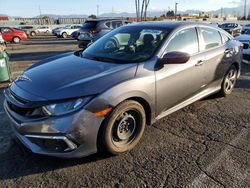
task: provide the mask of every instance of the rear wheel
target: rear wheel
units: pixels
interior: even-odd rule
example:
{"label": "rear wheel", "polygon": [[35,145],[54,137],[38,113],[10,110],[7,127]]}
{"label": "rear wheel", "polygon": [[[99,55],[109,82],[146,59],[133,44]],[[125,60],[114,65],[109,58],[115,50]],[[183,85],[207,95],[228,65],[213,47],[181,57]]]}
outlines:
{"label": "rear wheel", "polygon": [[31,36],[35,36],[36,34],[33,30],[30,34]]}
{"label": "rear wheel", "polygon": [[146,122],[146,118],[144,109],[137,101],[127,100],[118,105],[113,111],[110,115],[105,121],[100,130],[100,137],[99,142],[100,140],[101,149],[111,154],[120,154],[128,151],[134,148],[142,137],[145,128]]}
{"label": "rear wheel", "polygon": [[235,66],[233,64],[233,67],[232,65],[224,78],[224,79],[222,83],[222,87],[220,93],[222,96],[226,96],[232,93],[234,87],[237,79],[237,76],[238,72]]}
{"label": "rear wheel", "polygon": [[18,43],[20,43],[20,38],[18,37],[14,37],[13,40],[13,42],[17,44]]}
{"label": "rear wheel", "polygon": [[62,38],[67,38],[67,33],[65,32],[62,33]]}

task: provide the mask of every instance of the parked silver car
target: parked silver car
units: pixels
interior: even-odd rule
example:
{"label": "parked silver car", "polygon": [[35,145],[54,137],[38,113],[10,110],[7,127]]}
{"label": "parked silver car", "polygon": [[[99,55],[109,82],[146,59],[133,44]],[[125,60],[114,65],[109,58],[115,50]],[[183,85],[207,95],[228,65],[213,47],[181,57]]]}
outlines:
{"label": "parked silver car", "polygon": [[56,30],[54,30],[53,34],[58,37],[64,38],[68,38],[66,37],[71,36],[72,33],[78,30],[81,26],[82,25],[68,25],[62,28],[60,28]]}
{"label": "parked silver car", "polygon": [[151,22],[147,23],[133,24],[118,28],[105,35],[82,52],[68,53],[49,58],[31,66],[3,92],[5,96],[4,108],[12,124],[14,132],[24,145],[31,149],[35,153],[65,158],[80,157],[92,154],[100,150],[113,154],[121,154],[134,148],[141,138],[147,125],[150,125],[162,118],[192,103],[209,95],[219,92],[224,97],[231,93],[240,74],[240,66],[242,59],[242,50],[241,43],[233,39],[231,35],[217,27],[198,23],[180,22]]}

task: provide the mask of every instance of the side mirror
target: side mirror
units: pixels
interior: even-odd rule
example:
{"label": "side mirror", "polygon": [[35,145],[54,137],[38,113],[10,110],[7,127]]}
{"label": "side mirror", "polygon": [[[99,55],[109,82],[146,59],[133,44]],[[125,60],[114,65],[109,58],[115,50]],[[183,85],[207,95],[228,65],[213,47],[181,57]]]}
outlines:
{"label": "side mirror", "polygon": [[160,60],[162,64],[183,64],[187,62],[190,58],[190,55],[188,53],[173,51],[175,52],[170,52],[165,54],[161,60]]}

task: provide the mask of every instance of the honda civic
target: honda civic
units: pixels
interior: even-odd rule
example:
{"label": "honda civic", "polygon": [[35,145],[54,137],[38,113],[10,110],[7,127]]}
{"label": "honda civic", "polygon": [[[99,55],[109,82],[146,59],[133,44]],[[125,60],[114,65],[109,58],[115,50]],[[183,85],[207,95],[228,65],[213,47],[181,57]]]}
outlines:
{"label": "honda civic", "polygon": [[31,66],[4,91],[5,98],[4,107],[16,135],[23,144],[35,153],[52,156],[66,158],[83,157],[101,151],[113,154],[120,154],[128,151],[135,147],[143,135],[146,125],[150,125],[162,118],[194,102],[214,93],[218,93],[222,96],[226,96],[231,93],[240,74],[240,64],[242,60],[242,44],[234,39],[231,35],[219,28],[200,23],[184,22],[149,22],[123,26],[110,32],[95,42],[84,51],[70,52],[43,60]]}

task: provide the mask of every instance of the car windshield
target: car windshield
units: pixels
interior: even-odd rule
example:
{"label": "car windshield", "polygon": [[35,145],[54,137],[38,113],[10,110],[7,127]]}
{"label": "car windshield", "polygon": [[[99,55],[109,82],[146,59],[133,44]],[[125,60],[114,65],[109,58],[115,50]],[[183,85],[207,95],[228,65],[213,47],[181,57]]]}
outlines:
{"label": "car windshield", "polygon": [[63,28],[65,29],[70,29],[71,27],[71,25],[68,25]]}
{"label": "car windshield", "polygon": [[221,27],[226,28],[227,28],[230,27],[228,28],[235,27],[236,27],[236,24],[232,23],[224,23],[226,24],[222,24]]}
{"label": "car windshield", "polygon": [[89,59],[100,61],[110,62],[115,63],[132,63],[141,62],[146,60],[152,57],[157,49],[165,39],[167,35],[168,31],[159,29],[149,28],[134,26],[129,26],[125,27],[122,27],[114,30],[95,42],[90,46],[82,53],[82,57]]}

